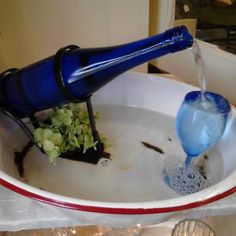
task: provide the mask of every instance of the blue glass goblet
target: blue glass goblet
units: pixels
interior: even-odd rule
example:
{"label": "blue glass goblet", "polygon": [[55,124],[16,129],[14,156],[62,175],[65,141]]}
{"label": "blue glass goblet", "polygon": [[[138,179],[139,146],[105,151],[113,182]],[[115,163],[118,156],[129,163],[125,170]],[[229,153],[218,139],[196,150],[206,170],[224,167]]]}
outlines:
{"label": "blue glass goblet", "polygon": [[227,100],[220,95],[210,92],[206,92],[203,94],[199,91],[192,91],[186,95],[177,114],[176,121],[176,128],[178,137],[187,156],[183,165],[178,162],[166,165],[163,172],[165,181],[171,188],[182,194],[187,194],[196,192],[208,186],[207,177],[202,172],[198,166],[192,163],[192,159],[201,155],[218,143],[224,132],[226,126],[227,118],[230,112],[230,106]]}

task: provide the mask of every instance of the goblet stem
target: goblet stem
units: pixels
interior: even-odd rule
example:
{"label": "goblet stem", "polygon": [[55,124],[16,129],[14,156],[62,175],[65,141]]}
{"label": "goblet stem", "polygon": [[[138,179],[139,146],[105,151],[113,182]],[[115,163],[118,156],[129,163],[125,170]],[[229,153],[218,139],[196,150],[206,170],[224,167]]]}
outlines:
{"label": "goblet stem", "polygon": [[185,159],[184,166],[186,168],[188,168],[189,164],[190,165],[193,158],[193,156],[187,155]]}
{"label": "goblet stem", "polygon": [[195,178],[195,174],[193,172],[190,167],[193,156],[187,155],[185,160],[183,168],[184,172],[186,172],[187,176],[185,176],[189,179],[193,179]]}

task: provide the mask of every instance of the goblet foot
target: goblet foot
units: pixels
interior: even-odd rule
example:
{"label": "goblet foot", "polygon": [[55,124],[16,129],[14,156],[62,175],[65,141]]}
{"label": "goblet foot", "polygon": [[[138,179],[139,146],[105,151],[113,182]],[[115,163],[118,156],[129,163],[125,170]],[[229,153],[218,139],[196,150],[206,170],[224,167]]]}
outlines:
{"label": "goblet foot", "polygon": [[197,192],[204,189],[208,187],[212,184],[212,182],[206,175],[197,165],[191,164],[187,166],[180,162],[175,162],[167,165],[163,170],[164,180],[167,185],[178,193],[182,195],[185,195]]}

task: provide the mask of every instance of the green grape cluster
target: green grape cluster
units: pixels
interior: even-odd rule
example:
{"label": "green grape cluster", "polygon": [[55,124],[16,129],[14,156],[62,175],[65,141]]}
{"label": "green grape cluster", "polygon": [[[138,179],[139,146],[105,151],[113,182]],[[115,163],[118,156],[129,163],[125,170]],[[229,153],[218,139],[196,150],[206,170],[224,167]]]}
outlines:
{"label": "green grape cluster", "polygon": [[[83,147],[83,152],[92,147],[96,149],[96,142],[94,142],[90,126],[88,112],[83,108],[82,104],[75,103],[71,103],[59,108],[55,108],[55,109],[46,122],[40,122],[40,127],[34,130],[34,138],[36,143],[43,149],[45,153],[49,158],[50,163],[55,163],[56,159],[63,153],[65,153],[68,151],[73,151],[77,148]],[[95,121],[98,117],[98,113],[95,113]],[[101,139],[104,140],[104,138]]]}

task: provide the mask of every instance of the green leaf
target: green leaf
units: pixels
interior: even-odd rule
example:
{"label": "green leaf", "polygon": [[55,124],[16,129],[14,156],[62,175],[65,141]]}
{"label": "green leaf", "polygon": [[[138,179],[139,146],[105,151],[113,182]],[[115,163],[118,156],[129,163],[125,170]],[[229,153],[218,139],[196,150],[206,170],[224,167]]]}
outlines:
{"label": "green leaf", "polygon": [[53,133],[51,137],[50,138],[50,139],[54,144],[59,146],[60,145],[62,144],[63,140],[63,136],[59,133]]}
{"label": "green leaf", "polygon": [[[53,112],[47,121],[47,122],[39,122],[40,128],[34,130],[34,138],[38,145],[43,148],[46,154],[49,158],[49,163],[55,163],[56,159],[63,153],[68,151],[72,151],[83,146],[83,150],[84,154],[89,148],[96,148],[96,144],[93,139],[93,136],[91,131],[88,113],[84,110],[84,106],[82,104],[70,103],[59,108],[55,108]],[[99,113],[95,113],[95,120],[99,117]],[[102,136],[100,140],[105,140]],[[103,141],[106,146],[106,142],[108,141]]]}
{"label": "green leaf", "polygon": [[53,150],[55,146],[53,142],[49,140],[44,140],[43,143],[43,148],[45,151],[46,152]]}

